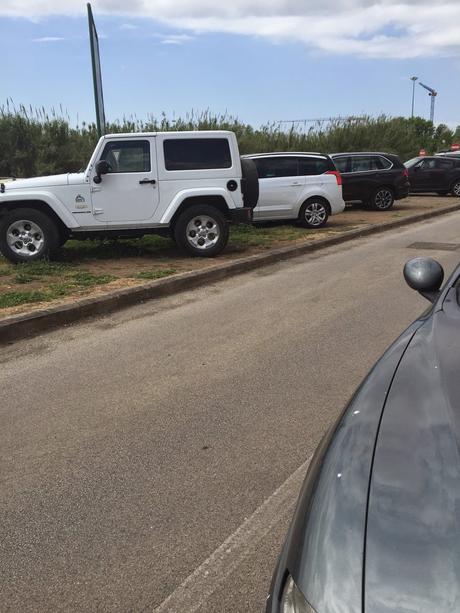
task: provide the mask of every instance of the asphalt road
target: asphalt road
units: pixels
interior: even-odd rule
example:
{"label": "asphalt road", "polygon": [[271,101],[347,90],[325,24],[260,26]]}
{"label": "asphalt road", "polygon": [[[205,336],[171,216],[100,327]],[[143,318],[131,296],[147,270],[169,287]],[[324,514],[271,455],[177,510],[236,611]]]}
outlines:
{"label": "asphalt road", "polygon": [[458,213],[379,237],[372,237],[282,263],[177,296],[144,304],[114,315],[0,348],[0,611],[154,611],[216,613],[261,611],[278,550],[310,455],[374,360],[427,303],[402,282],[403,261],[422,252],[438,258],[449,272],[458,261],[460,252],[408,248],[415,241],[460,243],[460,217]]}

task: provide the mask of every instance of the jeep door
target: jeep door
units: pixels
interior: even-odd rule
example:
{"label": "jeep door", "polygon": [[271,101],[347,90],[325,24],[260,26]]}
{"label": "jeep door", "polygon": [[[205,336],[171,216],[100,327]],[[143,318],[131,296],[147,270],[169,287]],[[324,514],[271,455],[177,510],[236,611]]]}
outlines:
{"label": "jeep door", "polygon": [[121,137],[106,142],[103,148],[99,160],[105,160],[109,166],[109,172],[101,176],[101,183],[94,182],[95,170],[92,171],[91,184],[93,215],[97,221],[101,221],[108,225],[125,225],[143,222],[147,225],[152,218],[159,203],[155,140],[146,138]]}
{"label": "jeep door", "polygon": [[286,219],[296,217],[306,178],[298,176],[298,162],[296,156],[273,156],[253,158],[259,174],[259,200],[254,212],[254,219]]}

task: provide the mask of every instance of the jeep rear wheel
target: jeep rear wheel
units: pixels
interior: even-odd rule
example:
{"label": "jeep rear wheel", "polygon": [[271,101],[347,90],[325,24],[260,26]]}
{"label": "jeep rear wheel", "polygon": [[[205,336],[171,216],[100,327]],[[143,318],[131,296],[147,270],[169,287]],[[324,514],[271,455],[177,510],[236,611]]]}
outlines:
{"label": "jeep rear wheel", "polygon": [[174,237],[177,244],[180,249],[194,256],[203,257],[212,257],[217,255],[224,249],[228,242],[229,230],[228,223],[222,213],[216,208],[210,205],[196,205],[185,209],[179,216],[175,224],[174,231]]}
{"label": "jeep rear wheel", "polygon": [[0,250],[6,259],[14,263],[21,263],[34,261],[48,256],[59,246],[59,232],[55,222],[45,214],[33,209],[19,208],[7,212],[0,220]]}

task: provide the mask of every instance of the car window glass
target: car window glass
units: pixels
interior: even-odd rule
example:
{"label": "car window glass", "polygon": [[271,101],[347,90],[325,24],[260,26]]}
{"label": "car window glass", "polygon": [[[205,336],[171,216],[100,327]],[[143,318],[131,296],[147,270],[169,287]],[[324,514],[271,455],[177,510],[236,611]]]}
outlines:
{"label": "car window glass", "polygon": [[149,172],[151,170],[150,153],[150,143],[147,141],[136,140],[134,141],[115,141],[107,143],[105,146],[100,159],[107,161],[110,167],[109,173]]}
{"label": "car window glass", "polygon": [[374,170],[382,170],[389,169],[392,165],[391,161],[381,156],[373,156],[371,159],[371,163],[373,171]]}
{"label": "car window glass", "polygon": [[333,161],[338,171],[342,173],[347,172],[348,166],[348,157],[335,157],[334,156]]}
{"label": "car window glass", "polygon": [[414,158],[413,158],[405,162],[404,165],[406,168],[410,168],[415,166],[419,164],[420,162],[420,158],[418,157]]}
{"label": "car window glass", "polygon": [[436,167],[440,169],[447,170],[449,170],[453,168],[453,162],[450,160],[441,159],[437,159],[436,162]]}
{"label": "car window glass", "polygon": [[254,159],[258,172],[259,178],[270,178],[294,176],[298,176],[298,167],[297,158],[293,157],[268,157],[266,158],[258,158]]}
{"label": "car window glass", "polygon": [[323,158],[305,157],[298,157],[298,173],[300,176],[311,175],[317,175],[325,173],[329,168],[327,160]]}
{"label": "car window glass", "polygon": [[372,156],[357,156],[351,158],[351,172],[363,172],[373,170]]}
{"label": "car window glass", "polygon": [[230,168],[232,164],[230,148],[228,140],[224,138],[191,138],[185,139],[166,139],[163,144],[166,170],[192,170],[211,169]]}
{"label": "car window glass", "polygon": [[426,159],[422,161],[421,166],[422,170],[427,170],[434,169],[436,166],[436,160],[434,159]]}

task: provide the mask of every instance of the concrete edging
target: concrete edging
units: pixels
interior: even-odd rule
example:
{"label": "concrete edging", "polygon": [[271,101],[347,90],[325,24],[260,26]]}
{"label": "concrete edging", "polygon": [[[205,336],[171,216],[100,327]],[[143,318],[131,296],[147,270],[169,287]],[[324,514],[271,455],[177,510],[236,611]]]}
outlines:
{"label": "concrete edging", "polygon": [[15,315],[0,321],[0,344],[7,343],[61,326],[71,324],[88,317],[106,314],[148,300],[170,295],[194,288],[205,282],[213,282],[307,253],[317,251],[358,238],[381,233],[386,231],[460,210],[460,203],[376,225],[369,225],[334,236],[319,240],[270,250],[269,252],[245,257],[223,264],[218,264],[202,270],[186,272],[137,286],[115,291],[102,296],[81,299],[74,303],[37,310],[32,313]]}

